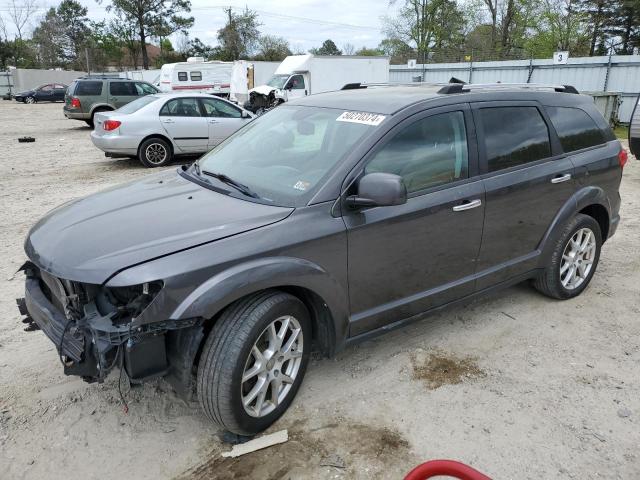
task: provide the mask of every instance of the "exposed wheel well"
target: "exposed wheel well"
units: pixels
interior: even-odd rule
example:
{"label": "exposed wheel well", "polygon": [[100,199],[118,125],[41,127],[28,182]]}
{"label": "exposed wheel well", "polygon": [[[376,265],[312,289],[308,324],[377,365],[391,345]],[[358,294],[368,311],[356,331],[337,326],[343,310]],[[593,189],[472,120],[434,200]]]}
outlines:
{"label": "exposed wheel well", "polygon": [[95,113],[109,111],[113,111],[114,109],[108,106],[99,106],[97,107],[91,111],[91,117],[92,119],[95,114]]}
{"label": "exposed wheel well", "polygon": [[[314,348],[318,350],[325,356],[329,356],[333,355],[335,347],[334,342],[335,335],[333,319],[331,313],[323,299],[313,291],[302,287],[294,286],[279,286],[271,289],[286,292],[300,299],[306,306],[310,314],[312,326],[312,336]],[[194,366],[196,369],[199,362],[202,349],[211,330],[224,310],[228,307],[228,305],[223,308],[213,317],[204,322],[204,335],[195,358]],[[260,292],[255,292],[249,295],[254,295]]]}
{"label": "exposed wheel well", "polygon": [[579,213],[581,213],[590,216],[595,219],[598,223],[600,227],[602,235],[603,244],[608,237],[609,227],[609,216],[607,211],[605,207],[599,204],[592,204],[582,209]]}

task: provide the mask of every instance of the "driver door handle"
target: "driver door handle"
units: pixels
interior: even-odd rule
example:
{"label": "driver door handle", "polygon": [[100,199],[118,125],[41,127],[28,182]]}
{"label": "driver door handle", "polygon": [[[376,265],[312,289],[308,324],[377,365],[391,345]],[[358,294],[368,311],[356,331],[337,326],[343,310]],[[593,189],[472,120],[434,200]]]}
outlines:
{"label": "driver door handle", "polygon": [[209,120],[209,123],[213,124],[218,123],[218,121],[214,119],[210,119],[212,120]]}
{"label": "driver door handle", "polygon": [[170,119],[165,119],[161,121],[164,123],[175,123],[174,120],[169,118]]}
{"label": "driver door handle", "polygon": [[563,174],[565,175],[557,176],[551,179],[551,183],[555,184],[565,182],[570,180],[571,178],[571,174]]}
{"label": "driver door handle", "polygon": [[465,200],[462,204],[458,205],[457,205],[452,208],[454,212],[464,211],[472,209],[481,206],[481,200],[479,199],[476,199],[472,200]]}

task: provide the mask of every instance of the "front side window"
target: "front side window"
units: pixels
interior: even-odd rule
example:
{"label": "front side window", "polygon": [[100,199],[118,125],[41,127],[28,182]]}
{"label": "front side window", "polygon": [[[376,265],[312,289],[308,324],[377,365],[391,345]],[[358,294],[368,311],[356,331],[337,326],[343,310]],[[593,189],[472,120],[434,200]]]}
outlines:
{"label": "front side window", "polygon": [[396,174],[402,177],[409,193],[415,192],[444,184],[468,177],[468,150],[463,111],[456,111],[431,116],[418,120],[398,133],[375,154],[365,169],[365,173],[380,172]]}
{"label": "front side window", "polygon": [[551,149],[548,128],[539,110],[533,106],[519,106],[515,107],[492,107],[479,109],[484,131],[484,141],[489,172],[500,170],[537,161],[551,156]]}
{"label": "front side window", "polygon": [[196,98],[178,98],[169,101],[163,106],[160,112],[160,116],[172,116],[195,117],[199,117],[201,116],[197,100]]}
{"label": "front side window", "polygon": [[229,104],[221,100],[215,99],[202,98],[201,100],[204,110],[206,116],[209,117],[237,118],[241,118],[241,114],[240,110]]}
{"label": "front side window", "polygon": [[188,72],[178,72],[178,80],[181,81],[186,81],[188,80],[187,73]]}
{"label": "front side window", "polygon": [[109,90],[111,95],[118,96],[137,96],[137,91],[135,87],[135,82],[110,82]]}
{"label": "front side window", "polygon": [[305,88],[305,84],[303,75],[295,75],[293,76],[292,76],[288,83],[288,87],[292,89],[293,90],[299,89],[303,89]]}
{"label": "front side window", "polygon": [[199,71],[194,71],[190,73],[190,77],[192,81],[201,81],[202,79],[202,73]]}
{"label": "front side window", "polygon": [[564,151],[570,152],[584,148],[600,145],[606,143],[606,138],[602,131],[596,124],[594,120],[584,111],[578,108],[562,107],[546,107],[547,112],[557,133]]}
{"label": "front side window", "polygon": [[341,162],[358,143],[363,141],[379,127],[339,120],[345,111],[340,109],[283,105],[253,120],[199,160],[201,170],[224,174],[249,187],[265,201],[278,205],[295,207],[305,205],[321,185],[335,166]]}
{"label": "front side window", "polygon": [[103,81],[79,81],[75,91],[75,95],[101,95],[102,91]]}

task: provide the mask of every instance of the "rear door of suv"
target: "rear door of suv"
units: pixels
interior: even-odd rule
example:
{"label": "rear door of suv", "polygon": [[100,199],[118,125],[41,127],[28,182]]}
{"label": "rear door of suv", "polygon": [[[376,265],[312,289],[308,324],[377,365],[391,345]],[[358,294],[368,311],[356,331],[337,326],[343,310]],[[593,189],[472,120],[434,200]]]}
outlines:
{"label": "rear door of suv", "polygon": [[476,271],[479,275],[476,286],[477,291],[533,270],[537,265],[540,242],[557,213],[576,190],[575,171],[570,158],[563,154],[560,144],[546,112],[538,102],[530,101],[475,102],[472,107],[478,135],[478,147],[480,155],[480,166],[486,193],[486,203],[483,235]]}
{"label": "rear door of suv", "polygon": [[138,93],[134,81],[109,81],[109,98],[108,103],[116,109],[121,107],[129,103],[138,97]]}

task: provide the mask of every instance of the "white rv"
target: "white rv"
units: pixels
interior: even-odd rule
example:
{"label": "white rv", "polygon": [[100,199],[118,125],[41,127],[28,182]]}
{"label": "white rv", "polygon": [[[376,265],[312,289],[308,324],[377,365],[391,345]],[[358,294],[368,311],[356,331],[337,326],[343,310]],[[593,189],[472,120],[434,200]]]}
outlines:
{"label": "white rv", "polygon": [[345,85],[353,83],[388,83],[389,77],[389,57],[383,56],[318,56],[310,54],[289,56],[284,59],[268,82],[249,90],[250,104],[246,106],[255,112],[265,109],[286,101],[308,95],[342,89]]}
{"label": "white rv", "polygon": [[206,61],[201,57],[191,57],[185,62],[181,62],[166,64],[161,67],[160,80],[159,89],[164,92],[188,91],[196,93],[207,93],[227,97],[229,95],[233,62],[211,61]]}

